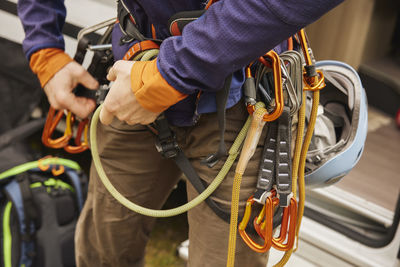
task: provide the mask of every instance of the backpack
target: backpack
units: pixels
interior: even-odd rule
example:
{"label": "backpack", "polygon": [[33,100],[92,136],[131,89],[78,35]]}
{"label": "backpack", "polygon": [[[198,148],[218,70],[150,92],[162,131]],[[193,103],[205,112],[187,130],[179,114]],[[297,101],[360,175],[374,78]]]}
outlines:
{"label": "backpack", "polygon": [[1,225],[0,236],[1,266],[8,267],[20,266],[29,267],[66,267],[75,266],[74,249],[74,233],[77,220],[85,199],[87,179],[76,162],[70,160],[58,158],[44,158],[44,159],[21,164],[0,174],[0,216]]}

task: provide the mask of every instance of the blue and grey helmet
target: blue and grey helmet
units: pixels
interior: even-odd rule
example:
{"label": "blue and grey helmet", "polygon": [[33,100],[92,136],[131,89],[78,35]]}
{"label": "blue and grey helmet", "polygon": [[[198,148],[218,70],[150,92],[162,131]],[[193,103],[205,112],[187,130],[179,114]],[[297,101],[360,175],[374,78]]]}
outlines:
{"label": "blue and grey helmet", "polygon": [[[325,78],[326,86],[321,92],[317,119],[313,137],[307,156],[305,181],[308,188],[321,187],[329,185],[337,182],[351,170],[359,160],[363,150],[367,132],[368,115],[366,94],[358,74],[352,67],[344,63],[337,61],[321,61],[316,64],[318,69],[323,71]],[[306,114],[310,114],[309,110]]]}

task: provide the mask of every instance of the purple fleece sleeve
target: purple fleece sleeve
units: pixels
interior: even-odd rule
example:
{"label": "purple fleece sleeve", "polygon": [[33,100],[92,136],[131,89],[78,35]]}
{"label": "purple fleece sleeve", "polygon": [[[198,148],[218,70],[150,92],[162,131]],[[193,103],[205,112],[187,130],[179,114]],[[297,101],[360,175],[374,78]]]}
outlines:
{"label": "purple fleece sleeve", "polygon": [[64,49],[64,40],[62,34],[62,29],[65,23],[66,11],[63,0],[18,0],[18,14],[21,20],[25,33],[25,38],[23,42],[23,50],[28,59],[36,51],[41,49],[50,47]]}
{"label": "purple fleece sleeve", "polygon": [[161,73],[168,83],[181,92],[189,95],[199,89],[206,91],[215,91],[222,87],[225,77],[230,73],[242,68],[255,59],[264,54],[305,26],[309,24],[343,1],[342,0],[221,0],[211,6],[207,12],[197,20],[187,25],[184,30],[182,36],[175,36],[167,38],[162,44],[158,60],[158,66]]}

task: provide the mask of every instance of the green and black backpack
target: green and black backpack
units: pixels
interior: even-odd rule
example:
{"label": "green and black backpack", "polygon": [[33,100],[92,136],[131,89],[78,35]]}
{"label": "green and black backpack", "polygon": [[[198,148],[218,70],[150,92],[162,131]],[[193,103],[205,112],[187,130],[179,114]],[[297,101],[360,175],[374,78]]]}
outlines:
{"label": "green and black backpack", "polygon": [[75,266],[74,251],[74,233],[77,220],[85,199],[87,179],[76,162],[70,160],[58,158],[46,158],[41,160],[26,163],[10,169],[0,174],[0,208],[1,232],[0,246],[2,257],[0,265],[6,267],[22,266],[27,267],[64,267]]}

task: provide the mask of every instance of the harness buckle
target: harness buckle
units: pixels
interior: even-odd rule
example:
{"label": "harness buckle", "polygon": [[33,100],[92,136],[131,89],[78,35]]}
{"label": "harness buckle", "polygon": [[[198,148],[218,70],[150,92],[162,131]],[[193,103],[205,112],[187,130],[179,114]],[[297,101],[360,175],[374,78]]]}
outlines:
{"label": "harness buckle", "polygon": [[173,158],[177,157],[180,150],[180,149],[176,140],[175,134],[173,134],[169,137],[171,138],[165,138],[161,140],[159,139],[156,140],[155,145],[158,152],[165,158]]}

